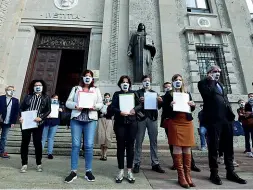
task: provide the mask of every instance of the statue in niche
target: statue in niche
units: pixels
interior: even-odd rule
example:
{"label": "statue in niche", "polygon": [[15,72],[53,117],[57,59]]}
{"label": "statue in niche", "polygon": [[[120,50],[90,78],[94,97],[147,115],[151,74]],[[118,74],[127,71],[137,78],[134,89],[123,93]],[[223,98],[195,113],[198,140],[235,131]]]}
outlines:
{"label": "statue in niche", "polygon": [[129,43],[127,55],[133,59],[134,67],[133,65],[134,82],[138,82],[136,83],[142,82],[141,79],[143,75],[147,75],[151,76],[152,62],[154,57],[156,53],[156,49],[154,45],[154,43],[151,37],[151,36],[146,33],[145,25],[141,22],[138,26],[137,32],[136,32],[132,35]]}

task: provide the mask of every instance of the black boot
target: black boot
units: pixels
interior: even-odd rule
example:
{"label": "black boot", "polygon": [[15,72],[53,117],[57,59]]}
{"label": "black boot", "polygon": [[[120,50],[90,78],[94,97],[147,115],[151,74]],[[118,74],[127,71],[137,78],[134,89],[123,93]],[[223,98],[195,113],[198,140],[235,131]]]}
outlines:
{"label": "black boot", "polygon": [[241,178],[233,171],[227,171],[226,178],[231,181],[241,184],[247,184],[247,181]]}
{"label": "black boot", "polygon": [[133,173],[139,173],[140,167],[140,166],[141,165],[135,164],[133,169]]}
{"label": "black boot", "polygon": [[152,170],[157,172],[160,173],[165,173],[165,172],[158,163],[157,165],[152,166]]}
{"label": "black boot", "polygon": [[212,170],[211,169],[210,180],[211,182],[217,185],[222,185],[222,182],[218,174],[218,170],[216,169]]}
{"label": "black boot", "polygon": [[193,157],[192,150],[191,153],[191,170],[195,172],[201,172],[201,170],[196,166],[195,161]]}

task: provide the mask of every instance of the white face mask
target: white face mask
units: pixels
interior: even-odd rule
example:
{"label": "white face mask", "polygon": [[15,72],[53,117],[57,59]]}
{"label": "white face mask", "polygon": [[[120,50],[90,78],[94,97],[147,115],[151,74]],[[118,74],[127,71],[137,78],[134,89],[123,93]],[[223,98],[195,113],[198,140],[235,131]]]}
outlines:
{"label": "white face mask", "polygon": [[220,77],[220,73],[218,72],[216,73],[211,73],[211,75],[214,80],[218,81]]}
{"label": "white face mask", "polygon": [[106,98],[104,99],[106,103],[110,102],[110,98]]}
{"label": "white face mask", "polygon": [[179,81],[174,81],[173,84],[174,88],[179,89],[182,87],[182,81],[181,81],[177,80]]}
{"label": "white face mask", "polygon": [[91,77],[83,77],[83,82],[86,84],[91,84],[93,78]]}
{"label": "white face mask", "polygon": [[34,92],[37,93],[41,93],[43,90],[43,86],[35,86],[34,88]]}
{"label": "white face mask", "polygon": [[15,92],[11,90],[7,90],[6,93],[7,95],[12,97],[14,93]]}
{"label": "white face mask", "polygon": [[241,103],[239,104],[240,108],[244,108],[245,104],[246,103]]}
{"label": "white face mask", "polygon": [[169,88],[164,88],[164,92],[171,91],[172,89],[172,87],[167,87]]}
{"label": "white face mask", "polygon": [[144,81],[143,83],[143,87],[147,89],[150,88],[150,81]]}
{"label": "white face mask", "polygon": [[121,89],[124,91],[128,91],[129,87],[129,83],[122,83],[121,85]]}
{"label": "white face mask", "polygon": [[249,104],[252,105],[253,105],[253,97],[250,97],[249,100]]}
{"label": "white face mask", "polygon": [[58,104],[59,103],[58,99],[51,99],[51,103],[54,104]]}

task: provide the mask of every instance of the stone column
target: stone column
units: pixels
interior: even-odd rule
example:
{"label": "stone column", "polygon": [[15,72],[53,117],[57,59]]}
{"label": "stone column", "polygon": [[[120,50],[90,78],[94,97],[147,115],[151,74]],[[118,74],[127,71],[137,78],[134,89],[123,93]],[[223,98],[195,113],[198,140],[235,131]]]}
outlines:
{"label": "stone column", "polygon": [[252,87],[253,77],[252,73],[253,67],[252,61],[253,49],[252,42],[250,39],[253,32],[252,22],[251,19],[247,6],[246,1],[224,1],[224,8],[227,8],[226,9],[233,33],[233,40],[236,47],[237,58],[238,58],[237,62],[241,67],[242,73],[240,78],[244,78],[245,84],[245,92],[243,93],[247,93],[252,92]]}
{"label": "stone column", "polygon": [[28,0],[2,0],[0,3],[0,93],[2,93],[6,84],[6,77],[8,69],[9,61],[11,56],[10,54],[11,48],[13,44],[20,22],[23,11],[25,9],[26,1]]}

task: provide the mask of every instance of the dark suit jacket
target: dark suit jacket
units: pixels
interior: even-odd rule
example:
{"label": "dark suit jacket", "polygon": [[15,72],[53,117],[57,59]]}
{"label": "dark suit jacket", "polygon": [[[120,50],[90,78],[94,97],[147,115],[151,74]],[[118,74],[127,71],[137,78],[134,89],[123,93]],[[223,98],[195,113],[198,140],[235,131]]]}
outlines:
{"label": "dark suit jacket", "polygon": [[[12,104],[10,116],[10,124],[16,124],[18,118],[19,110],[19,100],[16,98],[12,97]],[[7,108],[6,95],[2,95],[1,97],[0,95],[0,114],[2,114],[3,121],[4,120],[5,120],[7,112]]]}
{"label": "dark suit jacket", "polygon": [[[178,112],[173,111],[173,107],[171,105],[172,100],[173,102],[173,98],[171,94],[171,91],[167,92],[166,93],[163,97],[163,105],[162,103],[163,112],[162,116],[163,120],[166,119],[170,119],[168,118],[172,119],[175,118]],[[185,113],[186,115],[186,117],[188,121],[192,121],[193,119],[192,114],[190,113]],[[195,110],[195,106],[191,106],[191,111],[194,111]],[[191,102],[192,100],[192,98],[190,93],[189,92],[190,100]]]}
{"label": "dark suit jacket", "polygon": [[230,122],[234,121],[235,117],[235,116],[231,108],[230,104],[228,100],[227,95],[223,89],[223,85],[222,84],[218,82],[218,83],[222,89],[222,92],[220,92],[217,86],[217,81],[206,79],[199,81],[198,86],[199,91],[202,97],[204,105],[203,106],[203,121],[205,125],[208,125],[216,123],[225,122]]}

